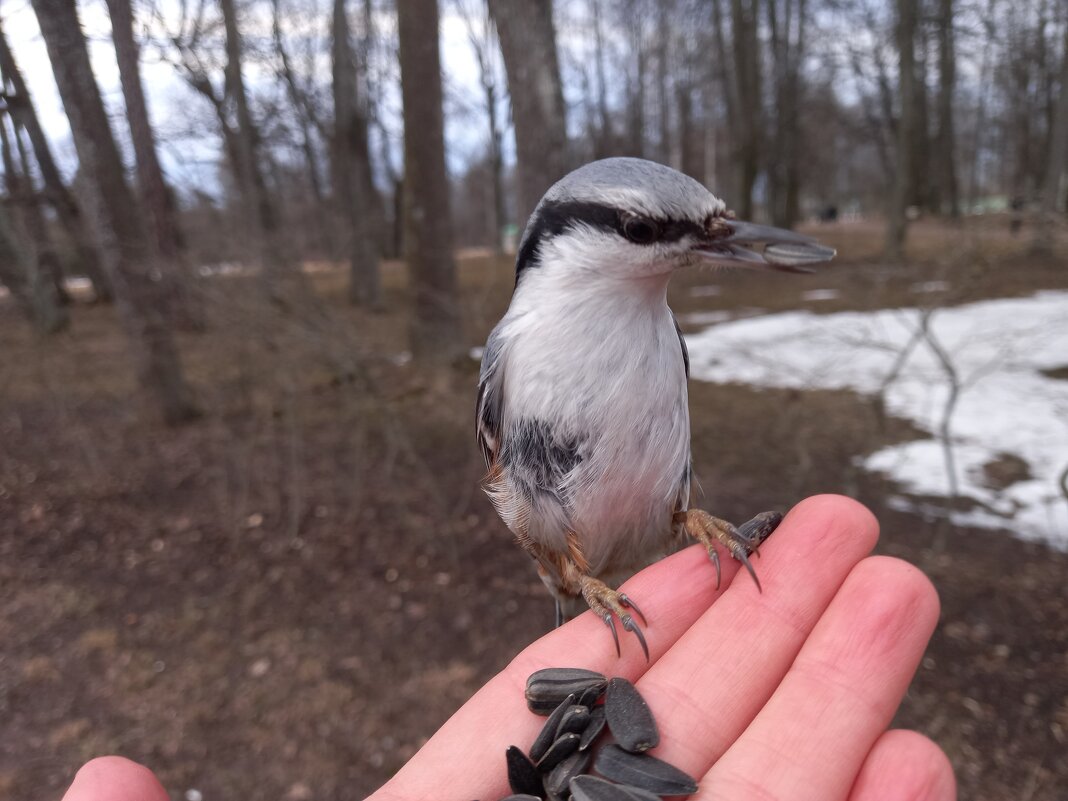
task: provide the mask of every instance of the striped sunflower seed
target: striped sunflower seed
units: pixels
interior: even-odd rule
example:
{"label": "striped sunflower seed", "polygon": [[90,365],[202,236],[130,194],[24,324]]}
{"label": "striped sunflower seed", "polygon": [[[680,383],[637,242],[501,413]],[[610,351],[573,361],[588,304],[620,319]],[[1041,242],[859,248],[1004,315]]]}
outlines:
{"label": "striped sunflower seed", "polygon": [[596,699],[607,683],[607,677],[594,671],[576,668],[547,668],[535,672],[528,678],[525,693],[528,708],[536,714],[547,715],[557,708],[568,695],[575,694],[578,698],[588,691],[596,691]]}
{"label": "striped sunflower seed", "polygon": [[663,761],[649,755],[631,753],[611,743],[599,750],[594,762],[594,769],[603,776],[618,782],[631,785],[659,795],[687,795],[697,791],[697,784],[694,779],[679,769]]}
{"label": "striped sunflower seed", "polygon": [[613,678],[608,683],[604,703],[608,727],[619,746],[628,751],[638,753],[646,751],[656,746],[659,742],[659,733],[650,708],[633,684],[625,678]]}
{"label": "striped sunflower seed", "polygon": [[507,771],[509,784],[513,793],[520,795],[530,795],[540,798],[544,793],[542,778],[533,762],[517,746],[510,746],[506,752]]}

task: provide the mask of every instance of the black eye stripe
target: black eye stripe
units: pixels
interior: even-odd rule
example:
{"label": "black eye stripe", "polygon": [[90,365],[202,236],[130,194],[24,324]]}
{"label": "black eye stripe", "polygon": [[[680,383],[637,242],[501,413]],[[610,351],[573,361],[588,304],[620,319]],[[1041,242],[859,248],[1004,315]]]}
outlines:
{"label": "black eye stripe", "polygon": [[[617,208],[602,204],[580,201],[556,201],[542,204],[529,224],[517,254],[516,271],[517,283],[521,273],[526,269],[536,265],[542,242],[546,236],[554,236],[581,224],[625,237],[624,225],[625,217]],[[659,226],[659,235],[655,238],[656,243],[676,242],[687,236],[700,237],[706,234],[703,225],[689,220],[655,219],[655,224]]]}

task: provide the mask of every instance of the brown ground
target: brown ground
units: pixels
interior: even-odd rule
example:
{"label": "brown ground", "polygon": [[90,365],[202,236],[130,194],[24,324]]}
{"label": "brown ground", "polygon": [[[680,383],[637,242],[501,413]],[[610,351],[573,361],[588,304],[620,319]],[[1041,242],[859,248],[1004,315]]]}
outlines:
{"label": "brown ground", "polygon": [[[80,761],[103,752],[120,752],[154,767],[176,800],[195,787],[207,799],[359,799],[377,787],[482,683],[551,624],[552,603],[476,487],[482,468],[471,434],[474,361],[445,386],[428,386],[399,356],[405,336],[403,268],[388,266],[387,314],[366,316],[344,307],[340,272],[315,275],[324,309],[296,320],[259,306],[244,279],[216,279],[209,290],[210,333],[183,336],[183,352],[208,414],[198,424],[167,431],[138,406],[123,341],[108,309],[78,307],[71,334],[36,342],[8,304],[0,309],[0,799],[56,798]],[[991,531],[949,530],[938,522],[884,508],[891,488],[853,465],[853,456],[914,434],[906,423],[881,418],[871,402],[845,392],[794,392],[696,384],[691,387],[696,467],[710,508],[736,520],[762,508],[784,508],[813,491],[843,491],[869,504],[884,522],[881,550],[920,564],[938,585],[943,618],[898,719],[938,740],[956,765],[964,799],[1062,801],[1068,791],[1068,556]],[[947,303],[1068,286],[1062,264],[1029,260],[998,223],[959,230],[917,225],[912,267],[879,266],[877,228],[842,224],[822,232],[843,254],[836,266],[811,278],[697,273],[680,277],[672,292],[677,310],[874,308],[916,302],[914,283],[944,279],[950,288],[934,296]],[[480,343],[508,300],[510,270],[483,257],[462,261],[470,343]],[[815,287],[840,289],[836,300],[804,303],[799,294]],[[1020,469],[1009,460],[989,467],[995,480],[1009,481]],[[712,282],[724,288],[720,296],[692,296],[687,287]]]}

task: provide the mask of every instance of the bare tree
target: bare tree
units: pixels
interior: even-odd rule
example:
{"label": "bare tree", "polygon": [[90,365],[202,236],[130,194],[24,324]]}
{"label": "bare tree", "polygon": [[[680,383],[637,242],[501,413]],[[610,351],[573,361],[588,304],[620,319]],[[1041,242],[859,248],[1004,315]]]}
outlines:
{"label": "bare tree", "polygon": [[381,306],[381,290],[379,256],[379,230],[381,226],[381,205],[372,179],[368,137],[368,121],[358,95],[357,67],[352,48],[345,0],[334,0],[332,61],[333,67],[334,129],[332,147],[333,186],[349,258],[350,272],[348,295],[350,302],[374,308]]}
{"label": "bare tree", "polygon": [[518,197],[517,220],[522,227],[545,191],[568,170],[568,161],[565,109],[553,21],[551,0],[489,0],[489,8],[497,27],[506,69],[516,141]]}
{"label": "bare tree", "polygon": [[167,292],[168,316],[175,322],[187,327],[200,327],[203,323],[196,308],[191,284],[196,278],[187,268],[174,194],[168,185],[158,158],[155,134],[150,121],[140,73],[140,48],[134,37],[131,0],[106,0],[112,25],[113,39],[135,159],[137,184],[158,258],[157,265]]}
{"label": "bare tree", "polygon": [[437,0],[397,0],[404,123],[404,229],[405,251],[415,302],[412,320],[413,352],[417,359],[432,365],[446,365],[458,356],[461,348],[456,273],[452,250],[448,179],[446,175]]}
{"label": "bare tree", "polygon": [[1064,181],[1068,156],[1068,24],[1065,24],[1064,45],[1060,73],[1059,89],[1054,120],[1049,142],[1049,150],[1042,196],[1042,206],[1040,218],[1032,245],[1032,250],[1037,253],[1050,254],[1053,250],[1053,236],[1057,214],[1061,210],[1064,194]]}
{"label": "bare tree", "polygon": [[123,165],[89,61],[88,50],[74,4],[66,0],[31,0],[47,48],[59,92],[67,114],[82,170],[86,174],[92,213],[100,241],[103,262],[114,287],[120,318],[135,354],[142,385],[154,395],[166,422],[174,424],[196,417],[197,411],[184,377],[174,340],[164,321],[159,282],[155,279],[152,253],[140,208],[125,178]]}
{"label": "bare tree", "polygon": [[468,36],[468,40],[476,59],[487,119],[488,155],[490,170],[493,216],[491,223],[495,253],[502,255],[504,244],[502,233],[506,220],[506,205],[504,191],[502,144],[503,135],[498,112],[499,89],[498,82],[498,60],[499,45],[494,25],[486,4],[480,0],[477,4],[478,11],[472,11],[463,0],[455,0],[457,9],[464,21]]}
{"label": "bare tree", "polygon": [[733,108],[736,116],[730,123],[734,138],[734,156],[737,175],[735,189],[737,193],[736,208],[742,219],[751,219],[753,215],[753,189],[759,172],[761,149],[762,86],[760,64],[761,55],[758,30],[760,0],[731,0],[735,88]]}
{"label": "bare tree", "polygon": [[0,145],[7,198],[0,202],[11,209],[3,209],[4,218],[0,223],[6,251],[0,257],[8,261],[0,278],[11,290],[39,332],[47,334],[59,331],[69,324],[69,316],[62,303],[57,281],[59,261],[48,234],[35,189],[24,157],[21,165],[16,165],[12,144],[5,118],[0,117]]}
{"label": "bare tree", "polygon": [[899,87],[900,107],[897,130],[896,167],[892,201],[889,211],[885,255],[887,260],[897,262],[904,261],[907,229],[907,212],[911,194],[912,162],[915,139],[916,114],[915,91],[916,76],[914,47],[917,22],[917,0],[897,0],[896,40],[899,58]]}
{"label": "bare tree", "polygon": [[52,205],[76,253],[78,266],[90,280],[97,300],[105,302],[111,300],[112,292],[102,266],[99,254],[83,214],[72,193],[63,181],[55,162],[48,141],[40,124],[32,98],[3,31],[0,26],[0,71],[3,77],[4,98],[17,131],[22,130],[28,135],[45,187],[45,198]]}
{"label": "bare tree", "polygon": [[956,87],[956,55],[954,25],[954,0],[939,0],[938,32],[939,46],[938,126],[936,141],[936,159],[939,171],[938,189],[939,211],[954,218],[960,217],[960,209],[956,162],[956,141],[953,106]]}

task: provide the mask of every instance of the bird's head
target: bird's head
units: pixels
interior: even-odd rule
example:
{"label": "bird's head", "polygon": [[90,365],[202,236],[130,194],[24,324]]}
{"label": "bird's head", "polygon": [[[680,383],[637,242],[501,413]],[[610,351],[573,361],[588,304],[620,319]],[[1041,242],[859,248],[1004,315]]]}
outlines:
{"label": "bird's head", "polygon": [[723,202],[695,180],[671,168],[647,160],[632,158],[612,158],[589,163],[565,176],[548,190],[531,216],[521,242],[517,258],[517,282],[527,270],[549,261],[577,271],[590,271],[619,278],[665,275],[680,267],[702,264],[734,265],[788,271],[811,271],[811,265],[830,260],[836,251],[818,244],[814,239],[790,231],[736,220]]}

